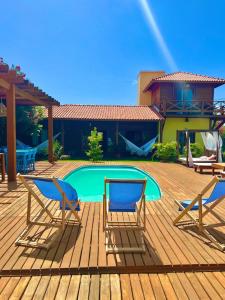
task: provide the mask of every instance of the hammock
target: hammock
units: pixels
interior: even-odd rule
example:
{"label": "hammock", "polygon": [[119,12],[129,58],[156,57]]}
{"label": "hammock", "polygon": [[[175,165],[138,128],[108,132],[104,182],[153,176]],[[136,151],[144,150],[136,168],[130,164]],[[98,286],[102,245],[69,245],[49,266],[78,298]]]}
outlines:
{"label": "hammock", "polygon": [[155,137],[145,144],[143,146],[139,147],[127,139],[122,135],[119,132],[119,136],[123,139],[126,144],[126,150],[130,152],[131,154],[135,154],[139,156],[147,156],[150,151],[151,151],[153,146],[155,143],[158,136]]}
{"label": "hammock", "polygon": [[[36,146],[37,150],[37,152],[39,152],[44,149],[48,147],[48,140],[45,141],[40,144]],[[53,136],[53,140],[54,140],[62,133],[61,132],[57,133],[57,134]]]}
{"label": "hammock", "polygon": [[31,147],[27,145],[20,141],[21,140],[16,139],[16,145],[17,149],[26,149],[31,148]]}
{"label": "hammock", "polygon": [[[37,149],[37,152],[39,152],[44,149],[48,147],[48,140],[45,141],[35,147],[33,147]],[[17,148],[24,149],[31,148],[31,147],[25,144],[19,140],[16,140]],[[53,136],[53,140],[54,140],[62,133],[61,132],[57,133],[57,134]]]}

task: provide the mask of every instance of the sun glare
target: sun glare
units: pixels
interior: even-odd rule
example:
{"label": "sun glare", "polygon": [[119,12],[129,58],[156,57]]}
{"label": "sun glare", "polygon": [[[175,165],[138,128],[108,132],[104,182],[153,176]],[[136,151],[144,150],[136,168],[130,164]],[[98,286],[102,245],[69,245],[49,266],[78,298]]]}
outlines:
{"label": "sun glare", "polygon": [[146,19],[148,25],[150,29],[153,33],[166,60],[172,72],[178,70],[175,62],[164,39],[157,24],[155,19],[151,8],[150,5],[147,0],[138,0],[140,4],[142,10]]}

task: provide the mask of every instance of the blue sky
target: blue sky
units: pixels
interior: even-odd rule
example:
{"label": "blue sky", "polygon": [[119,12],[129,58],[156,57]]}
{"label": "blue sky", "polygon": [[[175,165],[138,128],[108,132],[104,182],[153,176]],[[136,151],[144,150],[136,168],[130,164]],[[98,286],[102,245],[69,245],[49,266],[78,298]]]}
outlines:
{"label": "blue sky", "polygon": [[[175,69],[168,61],[157,40],[143,10],[143,0],[40,0],[36,1],[22,0],[18,1],[8,0],[1,3],[1,14],[0,23],[1,45],[0,55],[10,64],[21,65],[22,69],[30,80],[63,104],[68,103],[91,104],[136,104],[137,92],[137,73],[142,70],[164,70],[169,73]],[[193,72],[225,78],[225,20],[224,16],[225,6],[225,0],[218,0],[213,3],[209,0],[191,0],[187,1],[173,0],[146,0],[150,6],[155,20],[170,54],[178,70]],[[217,88],[216,99],[225,98],[225,87]]]}

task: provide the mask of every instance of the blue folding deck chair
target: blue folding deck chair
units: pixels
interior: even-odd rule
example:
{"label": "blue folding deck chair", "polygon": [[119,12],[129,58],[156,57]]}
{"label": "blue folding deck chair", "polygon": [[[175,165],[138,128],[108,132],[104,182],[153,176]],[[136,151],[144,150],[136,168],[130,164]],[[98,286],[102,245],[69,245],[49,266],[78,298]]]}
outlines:
{"label": "blue folding deck chair", "polygon": [[[59,236],[65,228],[66,223],[76,224],[80,225],[81,221],[78,212],[80,209],[80,202],[76,190],[68,183],[60,179],[54,178],[56,177],[46,178],[37,176],[19,175],[18,176],[21,181],[24,185],[28,191],[27,219],[26,224],[27,225],[25,229],[16,241],[16,245],[49,249],[53,243]],[[53,227],[59,228],[53,236],[43,243],[40,243],[36,241],[31,237],[28,238],[28,234],[34,225],[44,226],[48,228]],[[61,217],[55,217],[49,208],[49,206],[53,201],[59,202],[59,208],[61,211]],[[31,219],[32,202],[32,198],[35,199],[41,208],[39,212]],[[39,221],[44,213],[48,216],[49,222],[45,221]],[[47,204],[41,199],[37,193],[37,189],[41,195],[48,199]],[[36,188],[37,188],[35,191],[28,181],[28,180],[32,182]],[[71,219],[72,214],[75,218]]]}
{"label": "blue folding deck chair", "polygon": [[[193,200],[176,201],[174,202],[178,205],[181,212],[178,216],[173,222],[174,225],[184,225],[180,221],[184,216],[188,216],[197,226],[201,232],[205,234],[220,250],[225,250],[225,245],[218,242],[215,237],[211,235],[207,229],[216,225],[214,224],[211,225],[207,224],[207,225],[203,223],[203,219],[208,213],[212,213],[214,208],[222,201],[225,199],[225,179],[215,176],[210,182]],[[203,198],[204,195],[211,190],[212,189],[210,196],[207,198]],[[197,217],[192,214],[193,210],[197,212]],[[220,221],[225,221],[222,217],[219,217]]]}
{"label": "blue folding deck chair", "polygon": [[[146,179],[139,179],[135,180],[127,179],[106,179],[105,177],[104,184],[103,207],[103,229],[106,234],[106,253],[134,252],[145,252],[145,247],[144,243],[143,232],[145,229],[145,197]],[[113,229],[119,230],[123,229],[128,230],[136,230],[140,231],[141,245],[137,247],[118,247],[114,242],[113,244],[110,235]],[[128,220],[126,221],[113,221],[111,217],[109,220],[109,214],[113,215],[113,213],[133,213],[135,216],[135,221]]]}

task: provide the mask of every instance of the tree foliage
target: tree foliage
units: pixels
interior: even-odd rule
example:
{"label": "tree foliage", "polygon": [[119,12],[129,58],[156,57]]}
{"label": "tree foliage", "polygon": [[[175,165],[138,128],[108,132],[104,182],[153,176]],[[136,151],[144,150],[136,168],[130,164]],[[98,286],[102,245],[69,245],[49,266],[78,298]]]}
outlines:
{"label": "tree foliage", "polygon": [[[32,137],[37,137],[39,136],[43,126],[41,123],[44,117],[44,111],[43,107],[37,106],[17,106],[16,109],[16,135],[18,139],[25,143],[31,143]],[[2,117],[1,119],[0,117],[0,146],[5,146],[6,144],[6,135],[7,131],[6,126],[6,117]]]}
{"label": "tree foliage", "polygon": [[177,155],[176,149],[176,145],[177,145],[175,141],[174,142],[162,143],[155,144],[154,149],[155,147],[155,152],[153,156],[153,158],[155,158],[161,161],[176,161]]}
{"label": "tree foliage", "polygon": [[103,152],[101,143],[103,139],[103,134],[100,132],[98,132],[96,126],[91,132],[90,136],[88,136],[88,150],[86,153],[86,154],[92,162],[93,161],[98,161],[102,160],[103,156]]}
{"label": "tree foliage", "polygon": [[43,126],[40,122],[44,117],[44,111],[43,107],[37,106],[17,106],[16,113],[17,137],[18,136],[22,139],[27,140],[27,137],[35,137],[39,136]]}

